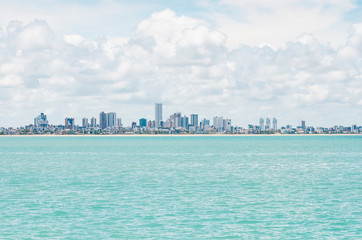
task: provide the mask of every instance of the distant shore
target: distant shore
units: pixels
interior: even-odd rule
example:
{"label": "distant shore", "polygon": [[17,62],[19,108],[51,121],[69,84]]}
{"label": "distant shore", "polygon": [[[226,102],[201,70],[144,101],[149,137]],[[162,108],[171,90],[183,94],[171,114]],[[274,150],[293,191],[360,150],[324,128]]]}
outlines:
{"label": "distant shore", "polygon": [[265,136],[362,136],[362,132],[357,134],[114,134],[92,135],[91,134],[87,135],[73,134],[65,135],[48,134],[30,135],[0,135],[0,137],[204,137],[208,136],[217,137],[238,137]]}

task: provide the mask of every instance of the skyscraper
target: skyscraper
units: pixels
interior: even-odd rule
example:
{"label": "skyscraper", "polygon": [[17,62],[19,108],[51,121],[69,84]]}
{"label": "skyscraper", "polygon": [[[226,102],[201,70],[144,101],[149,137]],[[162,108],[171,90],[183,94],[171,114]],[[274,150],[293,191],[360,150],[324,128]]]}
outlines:
{"label": "skyscraper", "polygon": [[74,129],[74,118],[65,118],[65,129]]}
{"label": "skyscraper", "polygon": [[92,117],[91,120],[91,127],[93,127],[93,128],[97,126],[96,122],[96,118],[94,117]]}
{"label": "skyscraper", "polygon": [[37,128],[42,129],[47,128],[48,124],[47,116],[43,113],[40,114],[40,115],[35,118],[34,119],[34,126]]}
{"label": "skyscraper", "polygon": [[261,117],[259,122],[260,126],[260,130],[263,131],[265,130],[264,119],[262,118]]}
{"label": "skyscraper", "polygon": [[302,120],[301,122],[301,126],[304,131],[306,129],[305,120]]}
{"label": "skyscraper", "polygon": [[160,128],[160,121],[162,121],[162,104],[160,103],[156,103],[155,106],[155,126],[156,130],[158,128]]}
{"label": "skyscraper", "polygon": [[189,118],[186,116],[185,116],[181,118],[181,127],[185,129],[188,129],[189,128],[188,124],[189,126]]}
{"label": "skyscraper", "polygon": [[107,125],[106,127],[112,128],[116,127],[116,113],[114,112],[111,112],[107,113]]}
{"label": "skyscraper", "polygon": [[146,127],[147,125],[147,119],[143,118],[142,118],[140,119],[139,120],[139,125],[142,129],[142,127]]}
{"label": "skyscraper", "polygon": [[198,126],[198,114],[191,114],[191,125],[194,126]]}
{"label": "skyscraper", "polygon": [[175,128],[177,128],[181,127],[181,112],[178,112],[174,114],[175,118]]}
{"label": "skyscraper", "polygon": [[88,119],[89,118],[84,117],[82,120],[82,127],[88,127],[89,126]]}
{"label": "skyscraper", "polygon": [[107,114],[103,112],[101,112],[99,116],[99,128],[103,129],[107,128]]}
{"label": "skyscraper", "polygon": [[223,122],[223,127],[225,131],[231,131],[231,119],[224,119]]}
{"label": "skyscraper", "polygon": [[266,118],[266,123],[265,130],[270,130],[271,126],[271,122],[269,118]]}
{"label": "skyscraper", "polygon": [[275,118],[273,118],[273,130],[276,130],[274,131],[278,130],[277,125],[277,119]]}
{"label": "skyscraper", "polygon": [[218,130],[216,131],[218,132],[222,132],[223,130],[223,117],[221,116],[222,117],[215,116],[213,119],[213,125],[214,129]]}
{"label": "skyscraper", "polygon": [[201,127],[200,125],[201,129],[206,130],[208,130],[210,127],[210,121],[204,118],[201,122]]}
{"label": "skyscraper", "polygon": [[117,118],[117,127],[121,128],[122,126],[122,119],[121,118]]}

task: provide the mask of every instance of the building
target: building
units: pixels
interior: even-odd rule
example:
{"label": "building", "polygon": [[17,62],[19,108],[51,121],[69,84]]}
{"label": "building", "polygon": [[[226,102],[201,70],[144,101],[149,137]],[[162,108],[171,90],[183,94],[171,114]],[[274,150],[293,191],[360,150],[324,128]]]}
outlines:
{"label": "building", "polygon": [[156,103],[155,106],[155,127],[156,129],[161,127],[160,123],[162,120],[162,104],[160,103]]}
{"label": "building", "polygon": [[171,127],[172,123],[171,125],[171,121],[172,120],[168,119],[164,122],[163,127],[164,128],[171,128],[172,126]]}
{"label": "building", "polygon": [[86,127],[85,128],[89,127],[89,125],[88,118],[84,117],[82,120],[82,127]]}
{"label": "building", "polygon": [[107,114],[103,112],[101,112],[99,116],[99,128],[102,129],[106,129],[107,127]]}
{"label": "building", "polygon": [[174,117],[175,121],[174,123],[175,123],[174,127],[176,128],[180,128],[181,126],[181,112],[178,112],[174,114],[175,118]]}
{"label": "building", "polygon": [[116,127],[116,113],[114,112],[110,112],[108,113],[107,114],[107,126],[105,127],[109,128],[113,128]]}
{"label": "building", "polygon": [[65,118],[65,129],[73,130],[74,128],[74,118]]}
{"label": "building", "polygon": [[116,126],[119,128],[123,127],[122,126],[122,119],[121,118],[117,118],[117,122]]}
{"label": "building", "polygon": [[181,118],[181,127],[185,129],[188,129],[189,127],[189,118],[186,116],[185,116]]}
{"label": "building", "polygon": [[301,120],[301,127],[304,131],[306,128],[305,120]]}
{"label": "building", "polygon": [[191,119],[191,125],[197,127],[198,125],[198,114],[191,114],[190,119],[191,117],[190,121]]}
{"label": "building", "polygon": [[205,118],[201,121],[201,122],[200,126],[202,130],[208,130],[210,127],[210,121]]}
{"label": "building", "polygon": [[266,122],[265,126],[265,130],[269,131],[271,128],[271,122],[269,118],[266,118],[266,119],[265,123]]}
{"label": "building", "polygon": [[97,118],[93,117],[92,116],[90,126],[93,128],[97,127],[96,119]]}
{"label": "building", "polygon": [[222,132],[224,130],[223,127],[223,117],[221,116],[222,117],[215,116],[213,119],[213,126],[215,130],[216,128],[217,132]]}
{"label": "building", "polygon": [[143,118],[139,119],[139,125],[142,129],[142,127],[147,127],[147,119]]}
{"label": "building", "polygon": [[42,129],[44,129],[48,127],[48,123],[47,116],[43,113],[40,114],[40,115],[35,118],[34,119],[34,124],[35,128]]}
{"label": "building", "polygon": [[176,112],[178,113],[175,113],[171,115],[170,116],[170,122],[171,128],[180,128],[181,126],[181,112]]}
{"label": "building", "polygon": [[230,132],[231,130],[231,119],[224,119],[223,122],[223,126],[224,130]]}
{"label": "building", "polygon": [[261,132],[262,131],[266,130],[265,129],[264,120],[263,118],[260,118],[259,124]]}
{"label": "building", "polygon": [[147,127],[150,129],[154,129],[155,127],[155,121],[149,120],[147,122]]}
{"label": "building", "polygon": [[273,118],[273,123],[272,121],[273,125],[273,130],[276,130],[274,131],[278,130],[277,125],[277,119],[275,118]]}

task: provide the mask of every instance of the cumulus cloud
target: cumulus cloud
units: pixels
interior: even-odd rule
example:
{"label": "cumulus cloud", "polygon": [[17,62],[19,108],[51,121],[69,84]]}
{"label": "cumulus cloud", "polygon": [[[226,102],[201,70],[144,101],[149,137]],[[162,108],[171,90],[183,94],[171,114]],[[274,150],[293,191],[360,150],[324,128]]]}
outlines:
{"label": "cumulus cloud", "polygon": [[26,24],[19,22],[11,22],[0,37],[0,102],[2,107],[0,125],[7,126],[31,123],[31,119],[40,112],[48,113],[51,123],[62,123],[65,116],[72,116],[79,120],[84,116],[97,116],[100,111],[116,111],[126,124],[141,117],[153,118],[153,102],[164,102],[165,114],[180,110],[186,114],[197,113],[210,119],[215,115],[222,115],[233,118],[234,124],[244,126],[248,123],[256,123],[259,117],[277,117],[281,123],[295,123],[299,117],[303,117],[312,124],[347,124],[358,121],[357,116],[361,116],[362,90],[362,58],[360,54],[362,46],[361,24],[353,25],[347,42],[341,48],[335,48],[320,42],[311,34],[303,34],[290,41],[282,48],[275,49],[268,46],[253,46],[242,44],[231,50],[227,45],[228,34],[202,20],[176,14],[171,10],[167,9],[153,14],[148,18],[140,22],[132,37],[101,37],[95,40],[78,35],[57,35],[45,21],[36,20]]}

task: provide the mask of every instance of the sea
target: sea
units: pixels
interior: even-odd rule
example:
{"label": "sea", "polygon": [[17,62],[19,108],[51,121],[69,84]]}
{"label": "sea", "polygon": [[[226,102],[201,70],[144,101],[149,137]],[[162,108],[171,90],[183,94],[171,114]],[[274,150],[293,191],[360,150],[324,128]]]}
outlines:
{"label": "sea", "polygon": [[362,135],[339,136],[201,136],[82,136],[0,137],[0,239],[362,239]]}

